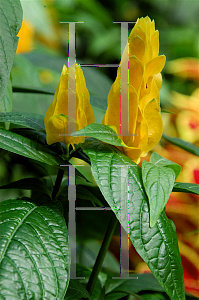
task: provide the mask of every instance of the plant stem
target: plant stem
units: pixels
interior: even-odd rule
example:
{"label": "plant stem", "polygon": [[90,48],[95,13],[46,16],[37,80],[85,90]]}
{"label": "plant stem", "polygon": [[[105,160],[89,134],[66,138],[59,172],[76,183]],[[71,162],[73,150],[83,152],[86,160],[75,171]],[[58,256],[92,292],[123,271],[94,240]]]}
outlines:
{"label": "plant stem", "polygon": [[54,200],[60,188],[63,177],[65,170],[59,169],[58,172],[56,180],[52,193],[52,200]]}
{"label": "plant stem", "polygon": [[86,288],[88,292],[92,295],[93,290],[97,280],[98,275],[100,271],[106,254],[111,240],[116,227],[118,221],[114,213],[113,212],[105,235],[99,252],[94,266],[91,274]]}

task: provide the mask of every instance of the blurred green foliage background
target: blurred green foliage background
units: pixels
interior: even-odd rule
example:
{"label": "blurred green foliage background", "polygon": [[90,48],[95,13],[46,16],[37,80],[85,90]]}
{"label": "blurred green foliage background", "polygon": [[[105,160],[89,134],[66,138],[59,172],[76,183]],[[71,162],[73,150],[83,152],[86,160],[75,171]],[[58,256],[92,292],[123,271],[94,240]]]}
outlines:
{"label": "blurred green foliage background", "polygon": [[[58,83],[63,64],[67,65],[68,47],[68,25],[59,22],[64,21],[84,21],[84,24],[76,24],[76,55],[78,63],[119,64],[121,56],[120,41],[121,28],[119,23],[114,25],[113,21],[135,21],[139,18],[147,15],[155,21],[156,28],[160,34],[160,54],[165,54],[168,61],[183,57],[198,57],[199,48],[198,29],[199,1],[195,0],[136,0],[132,1],[122,0],[104,0],[100,1],[94,0],[35,0],[29,1],[21,0],[24,13],[24,21],[28,23],[32,31],[31,35],[25,30],[20,38],[22,48],[16,55],[11,77],[13,86],[43,88],[54,92]],[[83,67],[87,86],[91,96],[91,103],[94,107],[96,122],[101,122],[107,105],[107,97],[112,83],[116,76],[117,68],[105,68]],[[35,176],[40,177],[45,175],[49,172],[56,174],[57,170],[41,165],[36,165],[30,160],[13,154],[1,152],[0,169],[0,185],[29,176]],[[13,92],[13,103],[6,111],[34,112],[44,115],[49,105],[53,99],[53,95],[23,93]],[[197,86],[197,82],[175,77],[165,72],[166,66],[163,72],[163,86],[161,90],[161,106],[166,108],[169,101],[170,91],[173,90],[190,95]],[[1,190],[0,195],[1,200],[18,195],[30,195],[25,191]],[[31,46],[23,48],[28,42],[28,38],[31,38]],[[129,32],[134,25],[129,24]]]}
{"label": "blurred green foliage background", "polygon": [[[24,13],[24,20],[32,30],[31,36],[25,28],[20,39],[23,48],[18,50],[11,74],[12,86],[43,88],[54,92],[58,83],[63,64],[67,65],[68,47],[68,25],[59,22],[64,21],[84,21],[84,24],[76,24],[76,55],[78,63],[119,64],[121,56],[120,39],[121,31],[120,24],[114,24],[113,21],[135,21],[139,18],[147,15],[155,21],[156,28],[160,34],[160,54],[166,54],[167,61],[183,57],[197,57],[199,52],[198,27],[199,1],[195,0],[136,0],[132,1],[122,0],[104,0],[100,1],[94,0],[35,0],[29,1],[21,0]],[[91,96],[91,103],[94,107],[96,122],[101,122],[107,105],[107,97],[112,83],[116,76],[117,68],[105,68],[83,67],[87,86]],[[4,157],[2,152],[0,172],[0,185],[29,176],[43,176],[53,170],[41,165],[37,166],[28,159],[8,153]],[[36,94],[13,92],[13,104],[6,111],[34,112],[44,115],[49,105],[53,99],[53,95]],[[163,69],[163,86],[161,90],[161,104],[163,108],[168,105],[171,89],[188,95],[197,87],[197,83],[193,81],[175,77],[165,73]],[[27,191],[0,190],[1,200],[18,195],[30,195]],[[31,47],[27,48],[28,38],[31,38]],[[129,24],[129,32],[134,25]],[[53,173],[58,172],[54,169]]]}

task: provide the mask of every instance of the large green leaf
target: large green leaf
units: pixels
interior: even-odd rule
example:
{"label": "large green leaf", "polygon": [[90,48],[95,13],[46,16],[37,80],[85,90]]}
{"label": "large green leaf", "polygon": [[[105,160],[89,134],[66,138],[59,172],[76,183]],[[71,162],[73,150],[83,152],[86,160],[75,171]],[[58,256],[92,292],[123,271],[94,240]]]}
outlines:
{"label": "large green leaf", "polygon": [[199,147],[198,147],[191,143],[185,141],[179,138],[167,136],[168,135],[163,134],[162,137],[169,142],[189,152],[196,155],[197,156],[199,156]]}
{"label": "large green leaf", "polygon": [[143,184],[147,195],[149,200],[150,212],[150,226],[153,227],[157,221],[167,202],[172,191],[175,180],[175,173],[173,169],[167,168],[163,166],[158,166],[146,161],[143,161],[142,166],[142,172]]}
{"label": "large green leaf", "polygon": [[10,73],[12,67],[17,46],[18,42],[18,37],[16,37],[21,26],[22,20],[22,9],[21,4],[19,0],[11,1],[13,0],[1,0],[0,3],[0,55],[1,59],[0,64],[0,83],[1,81],[0,90],[0,101],[4,95],[9,81]]}
{"label": "large green leaf", "polygon": [[18,300],[25,299],[30,299],[34,300],[43,299],[63,299],[66,292],[69,281],[69,268],[70,260],[67,228],[63,217],[54,210],[48,207],[44,206],[39,207],[32,203],[16,199],[11,199],[2,202],[0,207],[1,217],[1,223],[0,227],[1,237],[0,260],[0,281],[1,299],[14,299]]}
{"label": "large green leaf", "polygon": [[22,125],[38,131],[41,132],[45,133],[44,120],[44,116],[37,114],[28,113],[12,112],[9,112],[5,113],[0,113],[0,122],[10,122],[16,124]]}
{"label": "large green leaf", "polygon": [[101,124],[93,123],[94,124],[90,124],[79,130],[71,134],[73,136],[83,136],[92,137],[100,140],[113,145],[118,146],[122,146],[127,147],[127,146],[117,135],[117,134],[114,129],[110,126]]}
{"label": "large green leaf", "polygon": [[46,147],[40,144],[25,137],[19,135],[10,131],[5,130],[0,128],[0,148],[32,159],[51,165],[57,166],[62,163],[63,165],[64,161],[60,160],[62,159],[56,156],[58,155]]}
{"label": "large green leaf", "polygon": [[[121,224],[130,224],[124,226],[125,230],[129,232],[129,236],[135,248],[139,254],[147,264],[156,278],[163,287],[172,300],[185,300],[184,285],[184,279],[182,265],[177,240],[175,227],[172,221],[167,218],[164,212],[161,213],[157,222],[153,228],[150,228],[149,207],[148,201],[142,183],[141,172],[141,168],[137,165],[129,158],[120,152],[114,147],[97,141],[93,139],[89,139],[83,146],[91,161],[93,176],[106,200],[116,215]],[[121,178],[123,181],[128,179],[129,199],[120,198],[123,187],[121,183]],[[125,213],[120,214],[119,210],[114,208],[121,207],[121,200],[123,206],[128,206],[129,220],[128,222],[124,219]],[[120,176],[120,172],[121,166],[129,165],[128,171]]]}

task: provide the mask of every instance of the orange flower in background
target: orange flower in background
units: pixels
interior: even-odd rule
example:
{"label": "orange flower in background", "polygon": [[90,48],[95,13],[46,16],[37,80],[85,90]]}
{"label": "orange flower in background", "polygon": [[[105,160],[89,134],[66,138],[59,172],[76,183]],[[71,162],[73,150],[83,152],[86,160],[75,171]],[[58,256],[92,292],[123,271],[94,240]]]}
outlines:
{"label": "orange flower in background", "polygon": [[[87,89],[84,76],[82,71],[79,65],[75,64],[73,66],[68,68],[64,64],[62,71],[59,83],[55,93],[53,102],[52,102],[47,111],[44,120],[45,127],[47,136],[46,137],[47,143],[51,144],[59,142],[63,142],[67,144],[72,144],[82,142],[84,142],[85,137],[61,136],[59,134],[68,134],[68,129],[72,123],[76,122],[76,130],[79,130],[89,124],[94,123],[94,115],[93,110],[90,104],[90,98],[89,93]],[[71,118],[68,118],[68,95],[74,95],[75,91],[74,91],[68,87],[69,83],[69,75],[74,83],[76,80],[76,121]]]}
{"label": "orange flower in background", "polygon": [[[120,80],[121,66],[124,60],[129,59],[129,82],[127,83],[128,87],[129,105],[128,109],[129,113],[129,133],[135,136],[119,136],[128,147],[118,147],[135,162],[139,162],[141,156],[145,156],[159,141],[162,135],[163,127],[162,119],[160,113],[160,104],[159,93],[162,83],[161,72],[165,64],[166,59],[164,55],[158,56],[159,50],[159,32],[155,28],[155,23],[148,17],[138,19],[129,36],[128,43],[124,51],[116,79],[112,86],[108,96],[108,107],[102,122],[102,124],[116,126],[117,133],[120,133]],[[128,55],[128,45],[129,47],[129,58]]]}
{"label": "orange flower in background", "polygon": [[33,44],[35,32],[34,28],[32,25],[28,20],[24,19],[23,20],[21,27],[17,36],[19,37],[17,51],[15,52],[19,54],[29,52],[33,50]]}
{"label": "orange flower in background", "polygon": [[199,59],[195,58],[182,58],[171,61],[170,60],[167,64],[166,69],[165,71],[168,73],[174,74],[174,75],[188,79],[199,81]]}
{"label": "orange flower in background", "polygon": [[173,91],[171,94],[172,98],[171,97],[171,102],[178,110],[175,121],[176,126],[179,137],[189,142],[194,143],[198,141],[199,141],[199,117],[198,113],[199,107],[199,88],[193,92],[191,96],[184,95]]}

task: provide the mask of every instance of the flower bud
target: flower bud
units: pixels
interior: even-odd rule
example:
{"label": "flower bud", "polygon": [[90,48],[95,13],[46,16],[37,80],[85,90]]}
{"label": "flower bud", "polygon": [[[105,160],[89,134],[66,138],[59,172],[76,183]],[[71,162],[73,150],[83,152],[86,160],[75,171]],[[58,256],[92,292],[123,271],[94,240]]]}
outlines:
{"label": "flower bud", "polygon": [[[94,115],[93,110],[90,104],[90,98],[89,93],[86,87],[85,79],[82,71],[79,65],[75,64],[73,66],[68,68],[64,64],[62,71],[59,83],[55,93],[53,102],[52,102],[47,111],[44,120],[47,135],[46,140],[49,145],[55,143],[59,142],[63,142],[67,144],[72,144],[82,142],[84,142],[84,137],[73,137],[66,134],[71,133],[71,127],[75,130],[72,131],[79,130],[89,124],[94,123]],[[70,112],[68,112],[68,102],[74,99],[76,93],[76,103],[70,103],[72,108]],[[76,83],[76,91],[70,88],[69,87],[69,76],[72,83],[70,86],[74,87]],[[76,120],[69,116],[75,115],[76,111]]]}

